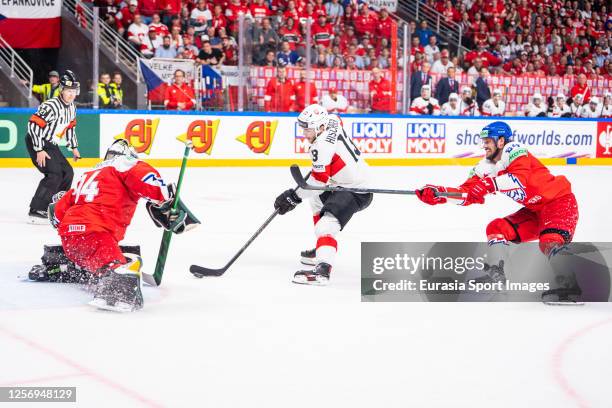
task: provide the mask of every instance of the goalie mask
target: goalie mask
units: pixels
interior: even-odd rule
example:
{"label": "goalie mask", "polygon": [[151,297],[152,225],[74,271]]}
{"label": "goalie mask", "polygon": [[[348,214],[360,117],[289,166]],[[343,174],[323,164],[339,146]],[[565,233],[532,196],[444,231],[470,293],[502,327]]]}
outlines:
{"label": "goalie mask", "polygon": [[118,139],[109,147],[104,157],[104,161],[112,159],[118,156],[126,156],[130,157],[134,159],[138,159],[138,155],[134,149],[127,140],[123,139]]}

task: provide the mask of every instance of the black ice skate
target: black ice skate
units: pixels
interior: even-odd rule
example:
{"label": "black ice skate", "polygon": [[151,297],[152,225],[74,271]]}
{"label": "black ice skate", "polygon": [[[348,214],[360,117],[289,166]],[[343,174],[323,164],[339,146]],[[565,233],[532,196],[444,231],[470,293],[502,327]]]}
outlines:
{"label": "black ice skate", "polygon": [[107,273],[101,277],[96,287],[93,300],[89,304],[100,309],[109,310],[119,312],[132,312],[143,308],[143,298],[141,290],[140,277],[140,269],[141,261],[139,257],[133,261],[114,270],[109,269]]}
{"label": "black ice skate", "polygon": [[580,305],[584,305],[584,302],[581,301],[582,292],[579,286],[575,285],[573,287],[565,288],[561,288],[551,289],[542,293],[542,300],[544,304],[551,305],[567,305],[571,306]]}
{"label": "black ice skate", "polygon": [[316,264],[316,249],[312,248],[314,249],[306,250],[302,251],[300,255],[301,255],[301,263],[305,265],[315,266]]}
{"label": "black ice skate", "polygon": [[299,284],[319,285],[322,286],[327,285],[329,281],[331,270],[331,265],[324,263],[320,263],[315,266],[314,270],[310,271],[303,270],[299,271],[294,274],[293,282]]}
{"label": "black ice skate", "polygon": [[36,210],[30,209],[29,213],[28,214],[29,219],[29,223],[39,225],[45,225],[49,224],[48,216],[47,215],[47,211],[41,210]]}

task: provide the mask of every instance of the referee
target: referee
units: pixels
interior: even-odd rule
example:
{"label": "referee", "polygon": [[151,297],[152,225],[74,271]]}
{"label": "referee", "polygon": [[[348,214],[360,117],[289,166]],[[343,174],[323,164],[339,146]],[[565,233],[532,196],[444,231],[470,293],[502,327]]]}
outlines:
{"label": "referee", "polygon": [[80,90],[80,85],[72,71],[66,70],[60,78],[60,94],[42,103],[36,113],[32,115],[29,121],[26,139],[26,147],[33,163],[44,176],[40,182],[30,204],[29,218],[31,223],[47,223],[47,210],[53,195],[61,191],[67,191],[71,186],[73,178],[73,169],[60,151],[58,144],[62,138],[66,138],[68,147],[72,150],[74,161],[80,158],[75,130],[76,122],[76,109],[74,101]]}

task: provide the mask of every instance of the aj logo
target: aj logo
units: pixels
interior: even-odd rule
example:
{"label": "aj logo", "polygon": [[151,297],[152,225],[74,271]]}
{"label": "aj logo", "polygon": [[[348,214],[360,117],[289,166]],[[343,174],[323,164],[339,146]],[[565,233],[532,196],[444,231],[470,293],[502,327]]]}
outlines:
{"label": "aj logo", "polygon": [[240,135],[236,140],[247,145],[252,152],[256,153],[261,153],[269,155],[276,129],[278,125],[278,121],[256,121],[249,124],[245,134]]}
{"label": "aj logo", "polygon": [[133,146],[137,153],[142,153],[149,154],[152,147],[159,123],[159,118],[155,119],[135,119],[130,121],[126,126],[124,132],[114,137],[116,139],[125,139]]}
{"label": "aj logo", "polygon": [[190,123],[186,133],[182,134],[177,137],[180,141],[185,142],[190,139],[193,144],[193,148],[196,153],[204,153],[211,155],[213,147],[216,137],[220,121],[221,120],[197,120]]}

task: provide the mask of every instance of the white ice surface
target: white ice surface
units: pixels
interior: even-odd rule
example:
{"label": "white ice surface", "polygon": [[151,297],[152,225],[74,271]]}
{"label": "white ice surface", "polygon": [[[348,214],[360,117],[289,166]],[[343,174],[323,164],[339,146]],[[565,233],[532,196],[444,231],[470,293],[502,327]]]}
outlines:
{"label": "white ice surface", "polygon": [[[159,289],[145,288],[145,309],[128,315],[97,311],[85,305],[91,295],[76,286],[26,282],[22,278],[42,254],[42,245],[60,241],[51,227],[26,225],[27,205],[41,175],[32,169],[0,169],[0,189],[3,193],[0,218],[0,386],[77,386],[78,407],[415,407],[612,407],[612,305],[591,303],[583,307],[549,307],[535,303],[360,303],[360,242],[365,241],[482,241],[488,220],[513,212],[519,207],[505,197],[491,197],[485,207],[427,206],[408,196],[377,196],[369,209],[356,215],[339,239],[339,252],[330,287],[313,287],[293,285],[289,279],[299,267],[299,251],[313,246],[312,221],[306,204],[287,215],[277,218],[224,277],[198,280],[187,272],[191,263],[220,268],[272,212],[272,203],[277,194],[293,185],[287,168],[188,168],[182,197],[203,222],[202,227],[173,239],[163,284]],[[569,176],[580,205],[580,220],[575,241],[611,241],[611,167],[553,167],[555,173]],[[469,170],[464,167],[373,168],[376,187],[412,188],[428,183],[459,185]],[[140,205],[124,242],[142,246],[146,271],[152,273],[161,236]],[[167,180],[177,177],[177,169],[161,169]]]}

